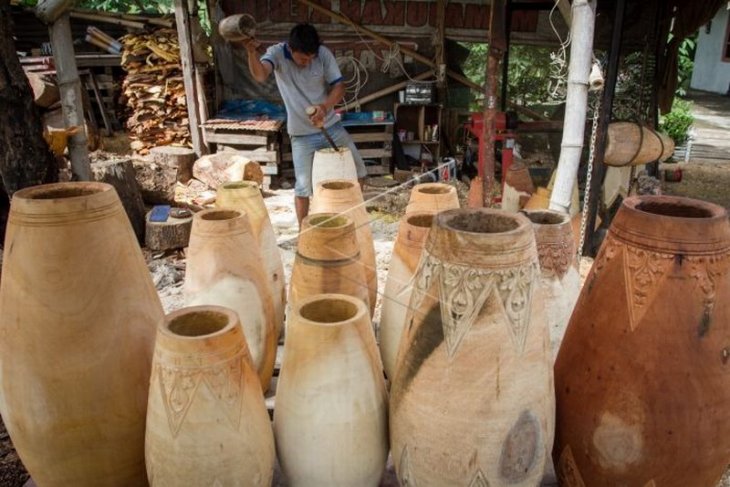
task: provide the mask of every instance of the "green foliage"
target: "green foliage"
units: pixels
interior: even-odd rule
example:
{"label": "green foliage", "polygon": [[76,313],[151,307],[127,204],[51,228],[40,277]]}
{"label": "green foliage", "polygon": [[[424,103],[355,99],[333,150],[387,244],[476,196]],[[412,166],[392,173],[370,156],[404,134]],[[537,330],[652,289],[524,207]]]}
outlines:
{"label": "green foliage", "polygon": [[697,34],[694,35],[683,40],[678,49],[678,81],[677,88],[675,92],[676,96],[685,96],[689,87],[693,70],[695,53],[697,44]]}
{"label": "green foliage", "polygon": [[[546,102],[552,99],[549,88],[551,59],[551,48],[517,45],[511,45],[510,50],[508,73],[508,92],[509,100],[516,103],[529,106]],[[483,85],[485,81],[488,46],[483,43],[463,43],[471,51],[463,66],[466,76],[477,84]]]}
{"label": "green foliage", "polygon": [[659,128],[673,139],[677,145],[683,144],[688,138],[690,128],[694,122],[694,118],[691,112],[692,104],[688,101],[675,96],[671,112],[661,117],[660,118]]}

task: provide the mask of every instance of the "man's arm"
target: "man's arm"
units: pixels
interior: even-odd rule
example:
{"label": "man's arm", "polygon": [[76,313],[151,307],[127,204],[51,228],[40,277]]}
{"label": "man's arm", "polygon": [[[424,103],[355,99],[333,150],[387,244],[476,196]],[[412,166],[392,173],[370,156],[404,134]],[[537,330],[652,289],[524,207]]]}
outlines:
{"label": "man's arm", "polygon": [[259,43],[253,39],[250,39],[244,42],[244,46],[247,52],[249,69],[253,77],[257,82],[262,83],[267,79],[273,70],[273,66],[268,62],[262,62],[259,58],[257,51]]}
{"label": "man's arm", "polygon": [[326,99],[322,104],[316,105],[317,111],[309,117],[315,126],[321,125],[326,117],[327,113],[335,107],[343,98],[345,94],[345,87],[344,82],[340,81],[333,85]]}

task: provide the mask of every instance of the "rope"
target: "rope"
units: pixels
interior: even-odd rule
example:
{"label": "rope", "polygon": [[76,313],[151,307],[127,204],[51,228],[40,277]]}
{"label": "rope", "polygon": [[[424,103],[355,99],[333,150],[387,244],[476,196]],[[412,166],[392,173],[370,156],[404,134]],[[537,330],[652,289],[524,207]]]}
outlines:
{"label": "rope", "polygon": [[549,21],[552,29],[560,44],[558,51],[550,54],[551,61],[550,66],[551,75],[548,88],[550,96],[555,99],[564,98],[568,75],[567,50],[571,42],[570,31],[567,37],[564,41],[553,23],[553,15],[557,7],[560,0],[556,0],[549,14]]}

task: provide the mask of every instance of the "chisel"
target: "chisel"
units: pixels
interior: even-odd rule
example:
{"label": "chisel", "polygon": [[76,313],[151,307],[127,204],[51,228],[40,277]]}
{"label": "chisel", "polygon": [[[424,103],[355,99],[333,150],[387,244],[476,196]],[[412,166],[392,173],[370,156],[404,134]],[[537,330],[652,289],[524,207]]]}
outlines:
{"label": "chisel", "polygon": [[[322,133],[328,142],[332,147],[335,151],[339,151],[338,147],[333,140],[324,127],[324,125],[320,125],[319,127]],[[316,112],[317,108],[313,106],[311,106],[306,109],[306,114],[310,117]]]}

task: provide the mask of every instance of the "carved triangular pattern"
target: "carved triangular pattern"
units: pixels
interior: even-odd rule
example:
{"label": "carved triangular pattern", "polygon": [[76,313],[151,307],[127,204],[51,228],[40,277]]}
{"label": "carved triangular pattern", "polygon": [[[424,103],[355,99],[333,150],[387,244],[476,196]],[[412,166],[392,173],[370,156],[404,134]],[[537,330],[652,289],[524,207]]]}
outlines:
{"label": "carved triangular pattern", "polygon": [[161,394],[168,420],[168,423],[173,436],[176,437],[178,433],[192,402],[201,381],[202,375],[201,371],[194,371],[184,370],[159,366],[158,373]]}
{"label": "carved triangular pattern", "polygon": [[234,429],[238,430],[240,423],[241,416],[240,412],[243,395],[243,375],[242,354],[239,354],[235,360],[230,360],[220,366],[208,369],[204,373],[205,381],[209,389],[225,413]]}
{"label": "carved triangular pattern", "polygon": [[469,485],[469,487],[489,487],[489,483],[486,477],[480,469],[478,469],[473,479]]}
{"label": "carved triangular pattern", "polygon": [[654,480],[653,479],[646,483],[644,487],[656,487],[656,484]]}
{"label": "carved triangular pattern", "polygon": [[441,313],[442,325],[449,358],[454,356],[462,341],[473,325],[493,287],[494,278],[493,273],[469,267],[444,263],[441,268],[439,284],[439,296],[441,304]]}
{"label": "carved triangular pattern", "polygon": [[697,281],[700,288],[704,295],[704,305],[710,313],[714,307],[716,296],[716,282],[724,276],[728,272],[730,264],[730,254],[727,253],[714,256],[689,257],[688,260],[691,265],[691,275]]}
{"label": "carved triangular pattern", "polygon": [[410,301],[406,315],[406,336],[410,336],[411,329],[414,319],[414,313],[417,312],[426,296],[430,291],[434,281],[438,276],[441,265],[440,261],[434,257],[424,249],[422,256],[417,269],[412,279],[413,289]]}
{"label": "carved triangular pattern", "polygon": [[495,287],[503,306],[510,335],[515,346],[520,354],[524,351],[529,325],[534,288],[538,274],[538,266],[536,262],[532,262],[526,265],[498,271]]}
{"label": "carved triangular pattern", "polygon": [[623,252],[623,259],[629,310],[630,325],[632,332],[638,327],[655,296],[672,264],[673,255],[648,251],[640,248],[626,245]]}
{"label": "carved triangular pattern", "polygon": [[561,454],[558,465],[557,474],[559,485],[563,487],[586,487],[586,486],[578,469],[570,446],[566,446]]}
{"label": "carved triangular pattern", "polygon": [[410,469],[410,464],[408,448],[406,444],[403,449],[400,461],[399,470],[398,468],[399,479],[401,487],[415,487],[415,483],[411,476]]}

